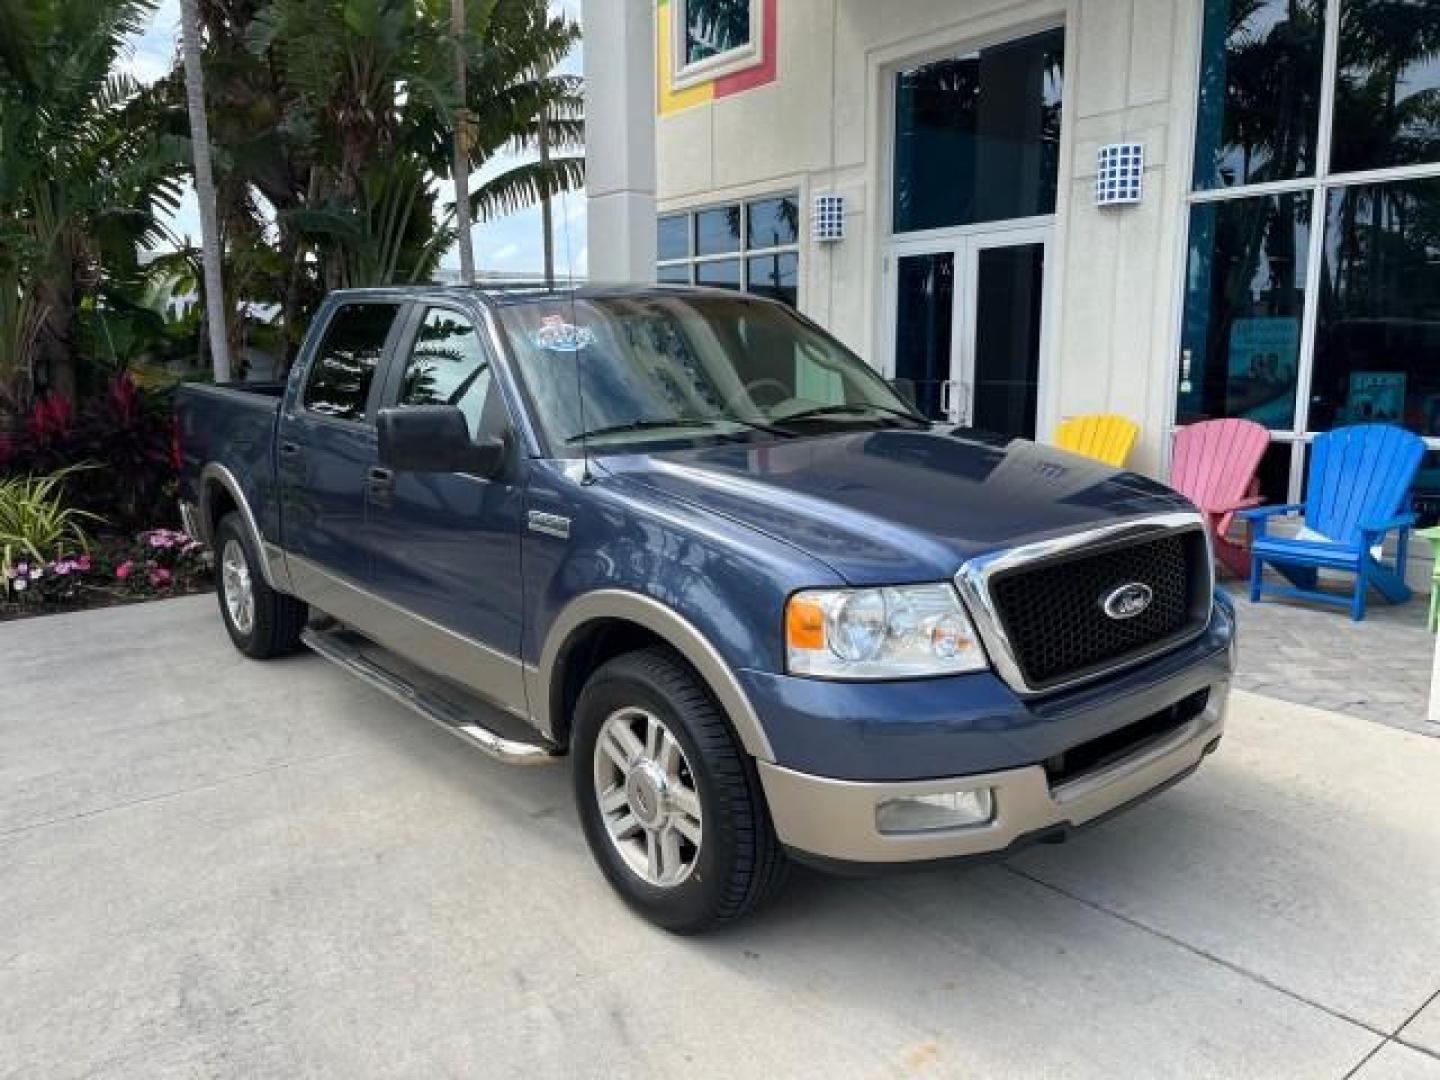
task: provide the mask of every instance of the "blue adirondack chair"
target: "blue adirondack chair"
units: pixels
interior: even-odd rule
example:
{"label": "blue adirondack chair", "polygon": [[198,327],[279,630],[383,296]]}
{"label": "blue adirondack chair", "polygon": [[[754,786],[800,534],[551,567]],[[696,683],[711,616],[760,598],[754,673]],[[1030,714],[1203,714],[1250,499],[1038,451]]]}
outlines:
{"label": "blue adirondack chair", "polygon": [[[1372,584],[1390,603],[1402,603],[1412,596],[1403,576],[1409,535],[1415,517],[1410,511],[1410,490],[1426,450],[1423,440],[1411,432],[1389,425],[1357,425],[1317,435],[1311,445],[1307,503],[1243,510],[1239,516],[1252,522],[1251,573],[1251,600],[1258,602],[1264,593],[1349,605],[1353,620],[1363,620],[1368,589]],[[1318,573],[1321,568],[1355,573],[1354,595],[1348,599],[1317,590]],[[1293,539],[1266,534],[1269,518],[1302,512],[1307,530]],[[1395,564],[1381,563],[1372,552],[1392,529],[1398,532]],[[1261,570],[1268,563],[1292,583],[1293,588],[1265,584]]]}

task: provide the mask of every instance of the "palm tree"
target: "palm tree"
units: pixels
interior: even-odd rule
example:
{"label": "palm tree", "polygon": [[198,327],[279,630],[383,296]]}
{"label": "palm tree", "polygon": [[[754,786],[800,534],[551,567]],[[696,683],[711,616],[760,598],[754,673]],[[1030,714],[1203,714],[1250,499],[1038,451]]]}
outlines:
{"label": "palm tree", "polygon": [[[452,172],[456,196],[457,242],[462,281],[468,283],[474,280],[473,244],[469,205],[468,120],[465,108],[467,65],[465,44],[467,31],[466,8],[465,0],[452,0],[452,30],[455,40],[456,62],[456,77],[458,106],[455,113],[453,140],[454,144]],[[490,0],[489,9],[493,11],[494,1]]]}
{"label": "palm tree", "polygon": [[211,164],[211,156],[206,109],[197,0],[181,0],[182,22],[181,36],[194,167],[195,190],[199,209],[206,312],[214,378],[217,383],[229,381],[231,369],[228,347],[226,311],[221,265],[223,254],[216,216],[216,193]]}
{"label": "palm tree", "polygon": [[134,80],[112,70],[127,41],[144,27],[153,13],[153,0],[96,0],[82,5],[59,0],[35,0],[26,4],[4,4],[0,51],[0,349],[0,380],[8,376],[7,398],[25,397],[30,374],[50,392],[74,400],[80,387],[79,355],[86,350],[110,299],[140,279],[139,252],[168,238],[158,216],[178,206],[184,149],[171,109]]}

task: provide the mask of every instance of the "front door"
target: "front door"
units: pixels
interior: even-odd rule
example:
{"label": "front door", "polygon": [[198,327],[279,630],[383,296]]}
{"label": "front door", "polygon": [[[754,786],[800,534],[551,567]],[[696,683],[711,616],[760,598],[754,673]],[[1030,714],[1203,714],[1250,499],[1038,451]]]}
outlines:
{"label": "front door", "polygon": [[997,229],[946,238],[896,244],[887,260],[893,377],[913,384],[917,406],[931,419],[984,429],[1003,436],[1034,438],[1040,402],[1044,325],[1043,294],[1049,227],[1041,227]]}
{"label": "front door", "polygon": [[[424,473],[376,468],[367,487],[367,517],[373,545],[369,585],[389,610],[380,637],[391,648],[517,712],[524,712],[523,675],[519,659],[522,627],[521,550],[524,492],[518,466],[494,480],[462,472]],[[459,307],[437,305],[415,310],[383,395],[384,404],[399,407],[439,404],[456,405],[465,415],[473,438],[491,434],[503,437],[510,428],[509,412],[493,368],[493,358],[469,315]]]}

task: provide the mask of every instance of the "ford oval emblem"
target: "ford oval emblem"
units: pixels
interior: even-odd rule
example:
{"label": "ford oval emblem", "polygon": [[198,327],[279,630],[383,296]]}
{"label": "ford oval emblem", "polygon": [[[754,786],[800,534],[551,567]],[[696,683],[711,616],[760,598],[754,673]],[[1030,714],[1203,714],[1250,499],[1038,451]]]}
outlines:
{"label": "ford oval emblem", "polygon": [[1140,582],[1132,582],[1118,587],[1102,598],[1100,605],[1106,616],[1114,620],[1124,620],[1136,617],[1149,608],[1153,598],[1153,591],[1150,586]]}

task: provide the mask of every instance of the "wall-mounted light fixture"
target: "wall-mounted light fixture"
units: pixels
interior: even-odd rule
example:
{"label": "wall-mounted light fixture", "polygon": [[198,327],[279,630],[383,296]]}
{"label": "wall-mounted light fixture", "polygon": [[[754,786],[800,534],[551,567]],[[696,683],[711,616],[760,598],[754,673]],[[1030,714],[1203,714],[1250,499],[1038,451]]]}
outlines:
{"label": "wall-mounted light fixture", "polygon": [[844,195],[828,193],[814,196],[812,211],[812,237],[816,242],[827,243],[844,240]]}
{"label": "wall-mounted light fixture", "polygon": [[1111,143],[1100,147],[1098,152],[1095,191],[1096,205],[1102,207],[1133,205],[1141,201],[1144,164],[1144,153],[1142,143]]}

